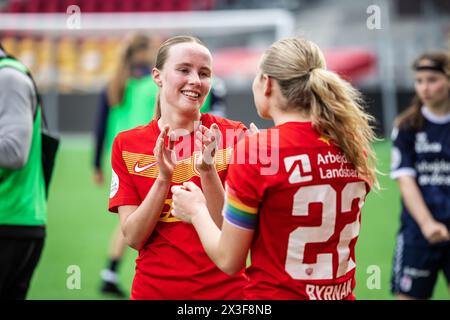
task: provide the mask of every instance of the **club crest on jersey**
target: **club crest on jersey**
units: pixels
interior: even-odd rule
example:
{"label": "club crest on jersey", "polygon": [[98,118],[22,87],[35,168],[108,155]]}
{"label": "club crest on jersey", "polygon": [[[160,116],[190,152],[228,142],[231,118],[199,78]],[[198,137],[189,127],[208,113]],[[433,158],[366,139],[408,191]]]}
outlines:
{"label": "club crest on jersey", "polygon": [[409,292],[411,290],[412,286],[412,278],[410,276],[406,275],[405,275],[401,278],[400,282],[400,286],[402,291],[407,292]]}
{"label": "club crest on jersey", "polygon": [[110,189],[110,198],[112,198],[117,194],[119,187],[119,180],[118,175],[114,172],[116,171],[112,170],[111,188]]}

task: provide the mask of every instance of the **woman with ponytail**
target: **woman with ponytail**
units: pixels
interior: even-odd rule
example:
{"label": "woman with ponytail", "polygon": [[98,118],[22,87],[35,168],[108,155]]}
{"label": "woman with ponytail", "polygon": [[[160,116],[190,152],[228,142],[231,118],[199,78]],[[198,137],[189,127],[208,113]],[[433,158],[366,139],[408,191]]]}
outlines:
{"label": "woman with ponytail", "polygon": [[450,56],[443,52],[433,52],[424,54],[417,58],[413,65],[415,76],[415,96],[410,107],[400,114],[396,120],[392,137],[393,141],[392,154],[391,177],[398,182],[402,199],[401,224],[394,256],[392,283],[392,291],[398,299],[427,299],[431,297],[439,271],[443,271],[450,285],[450,160]]}
{"label": "woman with ponytail", "polygon": [[162,43],[157,52],[155,66],[152,70],[153,80],[158,88],[158,99],[156,118],[147,124],[118,134],[114,140],[112,154],[112,180],[109,204],[109,211],[118,213],[124,238],[128,245],[139,251],[131,295],[131,299],[168,299],[172,300],[213,299],[242,299],[242,289],[246,282],[243,272],[230,276],[219,270],[206,254],[193,228],[171,215],[172,195],[169,187],[188,181],[202,188],[208,200],[208,206],[215,224],[222,226],[221,210],[224,200],[223,184],[226,176],[231,151],[238,139],[247,130],[242,123],[201,112],[201,108],[211,88],[212,58],[210,51],[199,39],[191,36],[175,36]]}
{"label": "woman with ponytail", "polygon": [[[209,215],[204,196],[194,184],[186,183],[181,187],[173,187],[173,215],[193,224],[210,258],[225,272],[233,274],[245,266],[248,251],[251,250],[251,265],[245,270],[250,282],[244,289],[245,299],[354,299],[353,292],[355,285],[355,244],[359,233],[362,207],[369,190],[377,185],[374,163],[376,159],[370,145],[376,137],[369,123],[373,119],[363,109],[358,91],[334,73],[326,69],[324,57],[318,46],[307,40],[294,38],[277,41],[263,55],[253,85],[254,100],[258,114],[263,118],[274,120],[275,127],[247,137],[236,146],[226,181],[226,202],[223,208],[224,221],[221,229],[215,226]],[[271,170],[267,171],[268,162],[257,157],[262,154],[271,154]]]}

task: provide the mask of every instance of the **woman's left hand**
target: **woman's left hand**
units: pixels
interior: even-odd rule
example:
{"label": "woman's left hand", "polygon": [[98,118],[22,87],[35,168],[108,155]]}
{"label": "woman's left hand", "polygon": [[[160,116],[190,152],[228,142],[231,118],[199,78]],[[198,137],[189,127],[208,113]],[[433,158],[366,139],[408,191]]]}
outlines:
{"label": "woman's left hand", "polygon": [[218,125],[214,123],[209,129],[201,124],[198,131],[196,131],[195,136],[195,144],[197,149],[200,150],[200,155],[197,159],[196,164],[195,162],[196,168],[199,172],[205,172],[214,169],[215,165],[215,156],[222,137]]}
{"label": "woman's left hand", "polygon": [[173,200],[171,213],[177,218],[183,221],[188,223],[192,223],[192,219],[204,209],[202,208],[206,208],[206,200],[203,194],[201,189],[193,182],[189,181],[182,184],[184,185],[173,186],[171,189],[172,193],[172,200]]}

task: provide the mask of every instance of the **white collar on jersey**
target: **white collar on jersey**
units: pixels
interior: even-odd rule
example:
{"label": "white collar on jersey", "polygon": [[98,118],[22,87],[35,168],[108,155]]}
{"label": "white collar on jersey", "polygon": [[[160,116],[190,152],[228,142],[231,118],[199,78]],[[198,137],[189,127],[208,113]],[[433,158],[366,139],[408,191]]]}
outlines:
{"label": "white collar on jersey", "polygon": [[433,113],[432,113],[428,107],[424,105],[423,107],[422,105],[421,111],[424,117],[429,121],[436,124],[445,124],[449,122],[450,122],[450,113],[449,113],[445,115],[437,115]]}

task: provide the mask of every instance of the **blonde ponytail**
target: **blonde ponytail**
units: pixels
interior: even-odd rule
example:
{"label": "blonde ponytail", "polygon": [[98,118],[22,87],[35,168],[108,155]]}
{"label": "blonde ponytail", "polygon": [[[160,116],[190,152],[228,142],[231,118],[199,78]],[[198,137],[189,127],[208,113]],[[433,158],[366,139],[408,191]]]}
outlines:
{"label": "blonde ponytail", "polygon": [[291,38],[278,41],[271,46],[264,54],[261,64],[261,71],[278,81],[281,92],[288,102],[284,109],[294,107],[311,116],[313,124],[318,133],[328,138],[341,148],[349,161],[353,164],[360,175],[377,188],[379,187],[375,167],[376,157],[370,144],[376,139],[371,123],[375,119],[363,110],[361,94],[347,82],[331,71],[326,70],[326,65],[324,57],[319,47],[315,44],[303,39]]}
{"label": "blonde ponytail", "polygon": [[355,167],[360,175],[366,178],[370,183],[378,187],[375,168],[376,158],[374,151],[372,149],[371,144],[376,138],[372,126],[369,124],[374,121],[373,117],[364,111],[360,92],[353,87],[346,81],[342,79],[336,74],[324,69],[314,69],[311,73],[309,81],[312,94],[310,113],[315,127],[318,132],[336,143],[343,151],[347,158]]}

